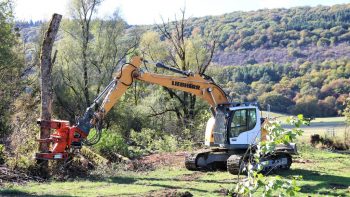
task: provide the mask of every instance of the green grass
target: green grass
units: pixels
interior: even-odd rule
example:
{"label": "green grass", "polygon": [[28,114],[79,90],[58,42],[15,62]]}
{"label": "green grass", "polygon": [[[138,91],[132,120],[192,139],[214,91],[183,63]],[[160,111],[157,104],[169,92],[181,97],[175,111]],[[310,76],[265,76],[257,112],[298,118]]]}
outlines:
{"label": "green grass", "polygon": [[302,175],[303,179],[301,182],[301,196],[350,196],[350,154],[344,154],[334,153],[326,151],[320,150],[307,146],[302,146],[300,152],[301,152],[300,157],[306,163],[294,163],[292,168],[289,172],[284,172],[283,175]]}
{"label": "green grass", "polygon": [[[321,118],[316,118],[312,120],[309,126],[302,126],[303,131],[304,131],[303,135],[299,138],[299,142],[309,142],[310,140],[310,136],[314,134],[318,134],[322,136],[335,137],[343,140],[346,132],[350,137],[350,128],[345,122],[346,118],[344,117],[323,117]],[[291,116],[291,115],[279,113],[269,112],[269,117],[271,118],[275,118],[280,121],[284,124],[286,123],[286,119]],[[267,117],[268,112],[264,111],[262,111],[262,113],[263,117]],[[289,126],[285,126],[286,128],[291,127]]]}
{"label": "green grass", "polygon": [[[6,188],[0,189],[0,195],[18,195],[22,196],[39,195],[45,196],[49,195],[54,196],[127,196],[144,194],[151,191],[169,189],[175,189],[179,191],[189,191],[196,196],[212,196],[219,193],[215,191],[222,187],[229,188],[233,185],[233,181],[229,180],[224,180],[234,178],[226,172],[211,172],[207,173],[199,172],[191,172],[181,168],[164,168],[147,173],[121,172],[120,175],[105,178],[97,180],[85,180],[66,182],[34,183],[30,183],[23,186],[9,186]],[[189,176],[194,175],[194,173],[200,174],[198,178],[199,179],[191,180],[185,178]]]}
{"label": "green grass", "polygon": [[[117,172],[112,176],[101,178],[90,178],[79,180],[63,182],[29,183],[21,186],[9,185],[0,189],[0,195],[29,196],[123,196],[144,195],[152,191],[163,191],[168,190],[187,191],[191,192],[194,196],[220,196],[219,190],[223,188],[230,189],[235,185],[236,177],[226,172],[192,172],[180,167],[166,167],[150,172],[133,172],[125,171]],[[294,163],[291,170],[281,173],[281,175],[286,177],[292,175],[302,175],[304,179],[300,182],[302,190],[299,196],[350,196],[349,190],[350,184],[350,155],[334,153],[319,150],[309,147],[302,147],[300,150],[299,160],[307,162],[305,163]]]}

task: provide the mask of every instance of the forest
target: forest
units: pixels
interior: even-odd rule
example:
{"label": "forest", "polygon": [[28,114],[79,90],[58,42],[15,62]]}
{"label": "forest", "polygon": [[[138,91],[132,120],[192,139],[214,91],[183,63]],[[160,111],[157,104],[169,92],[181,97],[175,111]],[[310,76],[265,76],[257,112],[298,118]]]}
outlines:
{"label": "forest", "polygon": [[[212,77],[217,84],[221,86],[232,102],[257,102],[260,109],[287,115],[296,115],[301,114],[310,119],[328,117],[350,116],[350,4],[310,7],[298,7],[287,9],[267,9],[245,12],[238,11],[217,16],[208,16],[196,18],[187,18],[186,10],[180,10],[176,18],[153,25],[129,25],[122,17],[118,9],[110,17],[98,18],[94,16],[102,1],[79,1],[75,0],[70,3],[70,15],[63,17],[55,43],[52,64],[53,119],[69,120],[73,124],[81,117],[97,96],[114,78],[116,72],[133,56],[138,55],[143,57],[150,63],[145,63],[143,69],[159,74],[174,75],[174,73],[154,66],[154,62],[160,62],[180,70],[203,74]],[[191,150],[203,141],[206,122],[211,115],[208,104],[194,95],[139,81],[135,81],[104,119],[102,135],[99,143],[91,147],[91,151],[112,162],[120,162],[120,155],[132,159],[155,152],[169,152]],[[0,1],[0,163],[36,176],[36,163],[32,158],[38,147],[37,142],[39,128],[36,122],[40,113],[40,52],[44,34],[50,23],[46,21],[15,21],[12,1]],[[73,168],[68,174],[77,169]]]}

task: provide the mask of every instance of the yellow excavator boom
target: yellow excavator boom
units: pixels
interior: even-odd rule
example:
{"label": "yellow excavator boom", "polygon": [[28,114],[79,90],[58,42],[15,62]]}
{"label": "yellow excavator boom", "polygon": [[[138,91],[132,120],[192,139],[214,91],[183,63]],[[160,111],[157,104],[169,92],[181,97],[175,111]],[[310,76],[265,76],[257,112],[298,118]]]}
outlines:
{"label": "yellow excavator boom", "polygon": [[200,74],[191,74],[188,76],[174,76],[164,75],[146,72],[141,71],[140,67],[142,63],[142,57],[133,57],[130,63],[125,64],[122,68],[117,74],[115,78],[115,84],[113,88],[111,88],[101,105],[101,110],[105,116],[125,92],[129,86],[133,83],[134,80],[138,80],[143,81],[147,83],[160,85],[168,88],[182,91],[190,93],[195,95],[201,98],[207,102],[214,108],[219,104],[228,103],[228,99],[224,91],[217,85],[211,80],[203,78]]}

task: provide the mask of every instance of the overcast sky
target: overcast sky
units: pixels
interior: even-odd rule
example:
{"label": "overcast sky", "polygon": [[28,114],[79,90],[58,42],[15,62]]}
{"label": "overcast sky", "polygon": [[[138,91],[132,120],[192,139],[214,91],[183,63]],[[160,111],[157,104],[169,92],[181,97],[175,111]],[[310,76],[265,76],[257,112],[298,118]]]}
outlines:
{"label": "overcast sky", "polygon": [[[179,13],[180,9],[186,5],[186,13],[187,17],[196,17],[208,15],[217,15],[237,11],[246,11],[267,8],[288,8],[298,6],[332,5],[337,4],[350,3],[350,0],[105,0],[99,7],[97,15],[100,17],[105,17],[112,14],[115,9],[120,9],[122,17],[130,24],[153,24],[160,21],[161,16],[165,19],[174,19],[174,15]],[[15,0],[15,15],[18,20],[49,20],[54,12],[55,13],[63,14],[64,17],[68,17],[67,6],[70,0]]]}

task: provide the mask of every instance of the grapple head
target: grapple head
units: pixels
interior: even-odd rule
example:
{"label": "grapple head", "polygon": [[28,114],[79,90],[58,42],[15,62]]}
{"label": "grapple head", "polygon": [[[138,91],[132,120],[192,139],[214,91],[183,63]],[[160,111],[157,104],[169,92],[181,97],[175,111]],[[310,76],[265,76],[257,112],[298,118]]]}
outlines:
{"label": "grapple head", "polygon": [[42,128],[54,129],[54,131],[49,138],[41,139],[36,139],[40,143],[48,143],[50,148],[49,147],[49,151],[36,153],[36,159],[49,160],[55,160],[66,159],[69,155],[74,153],[74,150],[81,148],[82,139],[86,138],[86,134],[79,129],[75,126],[70,127],[69,121],[63,120],[52,120],[48,121],[42,120],[38,120],[37,122],[40,126]]}

